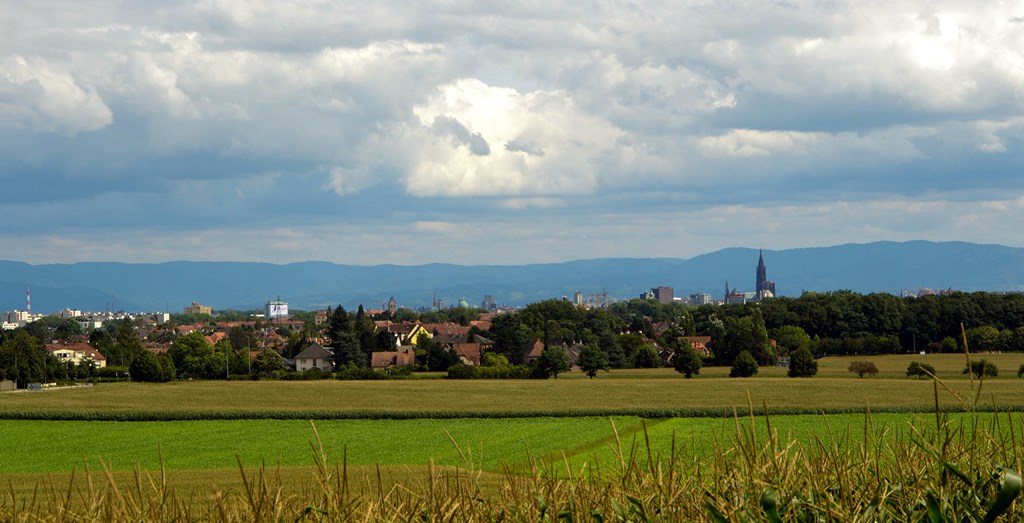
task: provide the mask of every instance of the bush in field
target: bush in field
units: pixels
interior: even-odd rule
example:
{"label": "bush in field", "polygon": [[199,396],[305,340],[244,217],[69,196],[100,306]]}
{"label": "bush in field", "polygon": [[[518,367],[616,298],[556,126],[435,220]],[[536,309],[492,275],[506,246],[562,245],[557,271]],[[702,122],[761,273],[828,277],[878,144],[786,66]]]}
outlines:
{"label": "bush in field", "polygon": [[457,364],[449,368],[447,378],[450,379],[527,379],[535,377],[529,367],[522,365],[508,365],[500,367],[489,367],[483,366],[475,367],[461,364]]}
{"label": "bush in field", "polygon": [[756,361],[749,351],[742,351],[736,358],[730,370],[730,377],[751,377],[757,374],[758,370],[758,365]]}
{"label": "bush in field", "polygon": [[452,366],[448,368],[447,379],[477,379],[476,367],[460,363]]}
{"label": "bush in field", "polygon": [[702,362],[701,358],[693,348],[687,344],[687,345],[676,351],[673,364],[676,371],[683,374],[686,378],[690,378],[695,375],[698,375],[702,366]]}
{"label": "bush in field", "polygon": [[788,377],[812,377],[817,374],[818,365],[809,349],[800,349],[790,354],[790,362],[788,372]]}
{"label": "bush in field", "polygon": [[304,371],[302,375],[302,379],[307,380],[315,380],[326,379],[331,377],[331,372],[325,372],[318,368],[312,368]]}
{"label": "bush in field", "polygon": [[876,375],[879,371],[877,367],[873,362],[867,361],[858,361],[854,360],[849,364],[848,371],[856,374],[862,378],[866,375]]}
{"label": "bush in field", "polygon": [[481,366],[488,367],[508,367],[510,364],[506,356],[502,354],[494,352],[487,352],[483,354],[482,359]]}
{"label": "bush in field", "polygon": [[1017,373],[1017,377],[1020,378],[1024,377],[1024,364],[1022,364],[1019,368]]}
{"label": "bush in field", "polygon": [[129,370],[128,367],[122,366],[108,366],[97,369],[97,377],[101,379],[127,379]]}
{"label": "bush in field", "polygon": [[998,377],[998,369],[996,365],[984,359],[979,360],[971,360],[970,365],[965,367],[962,373],[965,374],[972,373],[976,378],[989,377]]}
{"label": "bush in field", "polygon": [[906,375],[909,377],[916,377],[920,379],[933,376],[935,375],[935,370],[933,366],[927,363],[921,363],[913,360],[909,365],[906,371]]}
{"label": "bush in field", "polygon": [[339,380],[377,380],[390,379],[387,374],[368,368],[357,367],[349,365],[347,365],[336,371],[334,377]]}

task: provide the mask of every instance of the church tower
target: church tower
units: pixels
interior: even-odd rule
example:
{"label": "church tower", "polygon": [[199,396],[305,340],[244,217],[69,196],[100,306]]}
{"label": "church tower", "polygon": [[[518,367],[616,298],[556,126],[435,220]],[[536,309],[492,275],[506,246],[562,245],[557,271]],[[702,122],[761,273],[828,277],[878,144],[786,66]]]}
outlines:
{"label": "church tower", "polygon": [[759,261],[756,270],[756,292],[758,299],[775,296],[775,282],[767,280],[766,271],[766,266],[763,257],[763,251],[759,251]]}
{"label": "church tower", "polygon": [[759,294],[766,289],[767,278],[766,275],[766,267],[763,258],[763,252],[759,250],[759,260],[756,271],[756,280],[755,291]]}

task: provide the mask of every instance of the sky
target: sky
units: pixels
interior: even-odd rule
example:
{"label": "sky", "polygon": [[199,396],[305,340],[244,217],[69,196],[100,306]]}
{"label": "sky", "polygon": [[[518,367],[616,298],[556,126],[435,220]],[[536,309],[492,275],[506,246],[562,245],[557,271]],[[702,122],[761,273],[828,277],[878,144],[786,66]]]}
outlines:
{"label": "sky", "polygon": [[688,257],[732,246],[779,249],[891,240],[959,240],[1024,247],[1024,2],[918,1],[474,1],[364,2],[257,0],[0,1],[0,258],[31,262],[215,260],[284,263],[316,259],[347,264],[521,264],[610,257]]}

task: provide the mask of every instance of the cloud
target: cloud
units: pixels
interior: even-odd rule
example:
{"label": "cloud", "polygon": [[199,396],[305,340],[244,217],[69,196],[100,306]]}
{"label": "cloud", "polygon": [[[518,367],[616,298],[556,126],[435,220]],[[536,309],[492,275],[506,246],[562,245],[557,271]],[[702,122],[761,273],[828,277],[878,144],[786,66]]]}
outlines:
{"label": "cloud", "polygon": [[39,58],[31,58],[15,55],[0,61],[0,126],[39,132],[55,132],[73,135],[78,133],[99,130],[113,123],[113,113],[92,87],[83,87],[68,73]]}
{"label": "cloud", "polygon": [[[617,140],[624,134],[607,121],[581,110],[566,93],[559,91],[536,91],[521,93],[514,89],[490,86],[476,79],[461,79],[453,83],[442,85],[427,102],[414,108],[417,119],[408,125],[406,140],[399,145],[415,152],[405,181],[408,193],[431,196],[458,196],[585,193],[597,190],[603,163],[620,153]],[[544,143],[543,154],[537,154],[538,146],[507,145]],[[489,143],[507,144],[501,149],[485,147]]]}
{"label": "cloud", "polygon": [[[1018,237],[993,219],[997,211],[1012,217],[1018,207],[990,204],[1024,197],[1018,175],[1024,167],[1024,28],[1016,5],[945,0],[927,5],[908,0],[885,2],[683,3],[469,4],[439,0],[358,4],[281,1],[58,2],[7,5],[0,26],[0,182],[0,211],[6,216],[36,215],[9,226],[14,236],[75,238],[93,228],[143,239],[155,260],[174,250],[143,238],[206,237],[238,248],[231,231],[286,229],[272,254],[240,249],[243,256],[288,258],[296,242],[309,241],[304,257],[361,256],[385,259],[389,248],[431,231],[425,224],[466,224],[483,231],[477,252],[506,257],[496,230],[520,243],[515,256],[571,256],[576,252],[642,252],[653,244],[680,251],[748,240],[741,223],[767,224],[761,233],[780,242],[846,237],[855,241],[923,234],[940,240],[941,230],[900,216],[927,216],[952,234],[1014,243]],[[366,254],[335,250],[317,234],[333,237],[338,223],[366,244]],[[198,257],[232,252],[204,240],[195,247]],[[941,202],[949,220],[919,209],[919,202]],[[56,244],[39,243],[27,252],[63,255]],[[837,227],[831,237],[818,227]]]}

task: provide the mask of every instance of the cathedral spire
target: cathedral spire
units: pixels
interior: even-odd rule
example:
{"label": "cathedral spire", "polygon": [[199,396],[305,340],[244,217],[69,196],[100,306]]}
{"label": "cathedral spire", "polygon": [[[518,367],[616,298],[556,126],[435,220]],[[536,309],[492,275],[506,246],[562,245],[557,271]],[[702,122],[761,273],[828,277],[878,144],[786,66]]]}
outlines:
{"label": "cathedral spire", "polygon": [[766,276],[766,267],[763,258],[763,252],[759,250],[759,261],[756,270],[756,280],[755,291],[760,295],[766,288],[767,277]]}

